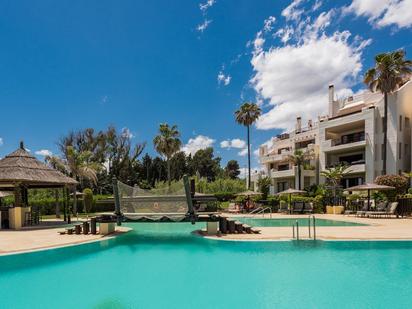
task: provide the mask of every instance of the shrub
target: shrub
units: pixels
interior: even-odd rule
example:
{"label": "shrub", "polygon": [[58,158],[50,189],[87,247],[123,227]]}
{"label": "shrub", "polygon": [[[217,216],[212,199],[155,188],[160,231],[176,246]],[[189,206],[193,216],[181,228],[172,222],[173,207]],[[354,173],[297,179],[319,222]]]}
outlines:
{"label": "shrub", "polygon": [[83,204],[84,208],[83,208],[85,213],[88,214],[91,210],[93,202],[93,193],[91,189],[89,188],[85,188],[83,191]]}
{"label": "shrub", "polygon": [[218,193],[214,193],[214,195],[219,202],[224,202],[232,200],[236,197],[234,193],[230,192],[216,192]]}
{"label": "shrub", "polygon": [[262,199],[264,200],[268,199],[267,198],[270,190],[271,180],[269,177],[261,177],[263,178],[259,178],[257,183],[258,185],[259,190],[262,194]]}
{"label": "shrub", "polygon": [[386,196],[389,200],[394,200],[396,196],[397,195],[404,194],[407,190],[409,186],[409,180],[407,177],[399,175],[381,175],[383,176],[379,176],[375,179],[375,183],[379,184],[380,185],[384,185],[391,186],[395,188],[395,190],[382,191]]}

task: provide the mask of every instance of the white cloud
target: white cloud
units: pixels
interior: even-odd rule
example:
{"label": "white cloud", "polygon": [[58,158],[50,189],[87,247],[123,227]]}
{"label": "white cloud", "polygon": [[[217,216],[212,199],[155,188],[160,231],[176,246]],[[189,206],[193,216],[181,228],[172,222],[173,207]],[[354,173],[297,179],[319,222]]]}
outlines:
{"label": "white cloud", "polygon": [[225,140],[220,143],[221,148],[233,148],[242,149],[246,147],[246,142],[243,140],[236,138],[235,139],[229,140]]}
{"label": "white cloud", "polygon": [[217,2],[214,0],[208,0],[204,3],[200,3],[199,6],[200,10],[205,14],[209,8],[210,8]]}
{"label": "white cloud", "polygon": [[273,30],[273,25],[276,21],[276,18],[273,16],[268,17],[264,22],[264,26],[263,29],[265,32],[269,32]]}
{"label": "white cloud", "polygon": [[125,127],[121,129],[123,130],[121,131],[123,136],[124,136],[131,139],[135,137],[133,133],[131,132],[129,128]]}
{"label": "white cloud", "polygon": [[238,153],[239,156],[246,156],[248,154],[248,150],[249,149],[245,148],[240,151]]}
{"label": "white cloud", "polygon": [[[240,168],[240,173],[238,177],[242,179],[245,179],[247,177],[248,173],[248,168],[246,167],[242,168]],[[259,167],[251,167],[251,174],[252,176],[259,173],[262,169]]]}
{"label": "white cloud", "polygon": [[218,74],[217,79],[219,85],[222,84],[225,86],[228,86],[230,84],[231,80],[231,76],[229,75],[225,75],[225,74],[222,69]]}
{"label": "white cloud", "polygon": [[302,9],[298,9],[298,6],[304,1],[302,0],[293,0],[290,5],[283,10],[281,14],[287,19],[285,20],[298,20],[300,17],[304,12],[304,10]]}
{"label": "white cloud", "polygon": [[42,150],[35,151],[35,154],[41,156],[52,156],[53,154],[50,150],[44,149],[40,149]]}
{"label": "white cloud", "polygon": [[382,27],[391,25],[395,25],[400,28],[412,26],[412,0],[353,0],[350,6],[344,8],[343,12],[351,12],[359,16],[365,16],[371,24],[377,27]]}
{"label": "white cloud", "polygon": [[[328,84],[334,84],[341,93],[352,93],[350,88],[355,83],[362,68],[361,60],[362,50],[371,42],[358,37],[352,39],[349,31],[338,31],[329,35],[324,30],[329,26],[336,11],[332,10],[320,13],[312,22],[311,17],[305,17],[304,12],[296,13],[297,6],[302,2],[296,0],[281,14],[292,21],[274,33],[279,36],[285,45],[281,47],[269,46],[266,50],[259,46],[254,50],[251,62],[255,73],[250,81],[258,95],[269,102],[271,109],[263,114],[256,123],[257,129],[292,129],[297,116],[301,116],[304,121],[315,119],[327,111]],[[261,36],[262,30],[256,36]]]}
{"label": "white cloud", "polygon": [[106,95],[102,96],[102,97],[100,101],[101,104],[103,105],[107,103],[109,98],[107,95]]}
{"label": "white cloud", "polygon": [[212,20],[205,19],[203,23],[198,25],[196,29],[198,30],[198,31],[203,33],[208,27],[212,21]]}
{"label": "white cloud", "polygon": [[187,155],[190,154],[194,155],[198,150],[205,149],[212,146],[214,144],[215,140],[209,137],[201,135],[198,135],[197,137],[189,139],[188,143],[183,146],[182,149]]}
{"label": "white cloud", "polygon": [[3,137],[2,139],[0,136],[0,145],[1,147],[4,143]]}

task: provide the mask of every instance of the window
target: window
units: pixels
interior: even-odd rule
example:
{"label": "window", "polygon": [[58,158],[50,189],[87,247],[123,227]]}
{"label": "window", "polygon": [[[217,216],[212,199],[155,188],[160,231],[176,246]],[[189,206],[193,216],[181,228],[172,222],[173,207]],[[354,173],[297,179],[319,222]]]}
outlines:
{"label": "window", "polygon": [[382,161],[385,155],[384,152],[385,154],[385,148],[383,143],[381,146],[381,157]]}
{"label": "window", "polygon": [[402,131],[402,115],[400,115],[399,118],[399,131]]}
{"label": "window", "polygon": [[410,119],[407,117],[405,117],[405,128],[408,129],[410,128]]}
{"label": "window", "polygon": [[409,149],[409,144],[405,144],[404,147],[404,155],[406,159],[408,157]]}
{"label": "window", "polygon": [[399,147],[398,152],[399,153],[398,155],[399,161],[402,157],[402,143],[399,143]]}

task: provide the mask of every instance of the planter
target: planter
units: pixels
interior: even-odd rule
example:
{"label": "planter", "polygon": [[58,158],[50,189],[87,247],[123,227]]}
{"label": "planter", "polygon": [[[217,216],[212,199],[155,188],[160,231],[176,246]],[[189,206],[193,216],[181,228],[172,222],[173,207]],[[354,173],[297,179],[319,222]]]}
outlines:
{"label": "planter", "polygon": [[344,206],[326,206],[326,213],[329,214],[342,214],[344,211]]}

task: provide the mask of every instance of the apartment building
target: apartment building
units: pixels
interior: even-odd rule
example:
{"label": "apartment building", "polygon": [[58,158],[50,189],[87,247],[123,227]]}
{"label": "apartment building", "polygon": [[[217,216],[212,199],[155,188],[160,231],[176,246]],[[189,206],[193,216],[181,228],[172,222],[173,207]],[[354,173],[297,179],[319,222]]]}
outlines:
{"label": "apartment building", "polygon": [[[297,148],[314,153],[313,158],[302,167],[301,176],[301,189],[315,183],[324,183],[325,179],[320,175],[322,171],[332,166],[344,163],[349,165],[348,174],[342,181],[342,186],[347,187],[367,182],[373,182],[376,177],[382,174],[383,128],[384,99],[382,94],[366,91],[360,94],[341,99],[336,99],[334,86],[332,84],[329,88],[329,110],[325,111],[326,115],[318,117],[318,122],[309,121],[306,127],[302,127],[302,119],[297,115],[296,130],[273,137],[269,145],[262,145],[259,150],[260,162],[264,167],[265,173],[272,178],[274,193],[279,192],[291,187],[298,188],[297,169],[290,161],[290,156]],[[412,81],[410,81],[388,97],[388,133],[387,156],[387,174],[400,174],[404,171],[411,171],[411,153]]]}

